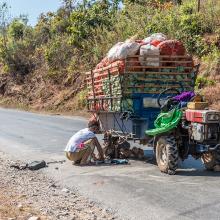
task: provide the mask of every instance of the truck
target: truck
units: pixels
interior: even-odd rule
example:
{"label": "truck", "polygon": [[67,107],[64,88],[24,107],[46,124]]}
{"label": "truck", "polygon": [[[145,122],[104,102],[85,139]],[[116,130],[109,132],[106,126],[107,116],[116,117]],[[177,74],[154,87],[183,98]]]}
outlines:
{"label": "truck", "polygon": [[[124,61],[115,62],[105,67],[93,70],[86,73],[87,86],[88,90],[87,105],[88,110],[99,119],[103,132],[105,135],[106,146],[120,145],[121,140],[133,140],[152,147],[154,151],[157,163],[160,171],[168,174],[175,174],[178,167],[178,161],[187,159],[190,154],[196,159],[201,158],[207,170],[213,170],[216,165],[220,164],[220,112],[208,109],[207,103],[198,95],[194,93],[196,79],[199,69],[199,65],[195,65],[192,56],[186,55],[182,56],[150,55],[145,56],[137,55],[127,57]],[[191,94],[190,99],[183,101],[177,99],[177,97],[187,95]],[[146,61],[142,66],[139,60]]]}

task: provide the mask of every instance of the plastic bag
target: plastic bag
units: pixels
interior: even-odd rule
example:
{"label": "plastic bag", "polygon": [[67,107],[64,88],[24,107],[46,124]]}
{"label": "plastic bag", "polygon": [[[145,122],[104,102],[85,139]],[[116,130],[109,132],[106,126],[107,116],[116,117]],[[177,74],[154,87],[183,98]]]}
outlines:
{"label": "plastic bag", "polygon": [[125,43],[120,42],[113,46],[110,50],[107,55],[107,59],[108,58],[110,62],[113,62],[117,60],[121,60],[127,58],[129,56],[135,55],[138,51],[140,47],[140,44],[136,42],[132,42],[128,41],[129,42],[123,42]]}
{"label": "plastic bag", "polygon": [[159,66],[160,64],[160,59],[159,57],[160,53],[159,48],[149,44],[141,46],[140,51],[140,55],[139,60],[142,66]]}
{"label": "plastic bag", "polygon": [[166,40],[167,40],[167,39],[166,35],[165,35],[161,33],[157,33],[153,34],[149,37],[146,38],[142,41],[146,44],[148,44],[153,43],[151,42],[155,40],[158,41],[162,42]]}
{"label": "plastic bag", "polygon": [[143,43],[148,44],[149,44],[153,41],[152,37],[148,37],[144,39],[143,38]]}
{"label": "plastic bag", "polygon": [[153,40],[157,40],[162,42],[163,41],[167,40],[167,36],[161,33],[155,33],[151,35],[151,37]]}
{"label": "plastic bag", "polygon": [[121,45],[125,44],[123,42],[119,42],[113,46],[109,51],[107,55],[107,59],[108,58],[110,62],[115,62],[113,61],[118,60],[116,59],[118,52],[119,48],[120,50]]}

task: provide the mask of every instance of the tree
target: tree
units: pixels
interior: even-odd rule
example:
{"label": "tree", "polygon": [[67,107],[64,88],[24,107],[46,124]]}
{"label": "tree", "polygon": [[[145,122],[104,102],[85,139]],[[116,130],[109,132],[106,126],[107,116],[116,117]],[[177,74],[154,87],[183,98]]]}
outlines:
{"label": "tree", "polygon": [[9,38],[12,38],[14,40],[19,40],[23,38],[25,30],[25,24],[20,20],[16,19],[15,18],[9,26],[8,31]]}
{"label": "tree", "polygon": [[74,10],[75,6],[73,5],[75,5],[75,1],[73,0],[62,0],[64,9],[68,12],[70,13]]}

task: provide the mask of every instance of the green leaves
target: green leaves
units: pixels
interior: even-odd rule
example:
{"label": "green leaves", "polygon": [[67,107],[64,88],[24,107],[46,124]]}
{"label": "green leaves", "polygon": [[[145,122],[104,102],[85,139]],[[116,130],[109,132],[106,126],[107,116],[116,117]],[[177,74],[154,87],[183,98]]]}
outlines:
{"label": "green leaves", "polygon": [[9,26],[8,30],[8,34],[9,38],[13,39],[14,40],[19,40],[23,38],[24,36],[26,26],[25,25],[22,21],[16,19],[14,20],[13,20],[11,24]]}
{"label": "green leaves", "polygon": [[[27,63],[29,68],[25,68],[25,74],[29,74],[35,68],[45,65],[51,72],[55,71],[59,73],[64,72],[72,73],[91,69],[105,56],[107,52],[116,42],[123,41],[136,34],[140,40],[155,32],[161,32],[167,35],[171,38],[175,38],[181,40],[189,53],[201,57],[210,53],[214,49],[204,39],[204,34],[209,33],[216,32],[220,9],[220,4],[211,7],[211,4],[205,3],[207,14],[202,11],[198,14],[196,1],[186,0],[180,5],[172,3],[166,0],[124,0],[123,5],[121,0],[85,0],[77,4],[72,0],[63,0],[63,6],[56,12],[50,12],[40,15],[38,23],[34,28],[30,27],[25,23],[25,19],[15,19],[8,25],[0,24],[4,33],[1,37],[0,59],[6,65],[8,70],[17,74],[23,74],[22,69],[19,65],[25,66]],[[0,19],[6,24],[7,5],[0,5]]]}
{"label": "green leaves", "polygon": [[92,1],[84,3],[84,5],[81,5],[70,14],[70,24],[71,24],[68,28],[68,30],[71,35],[71,43],[77,46],[80,46],[81,42],[82,41],[88,39],[88,38],[91,34],[92,30],[99,27],[105,27],[110,28],[113,24],[112,13],[114,13],[115,7],[115,5],[111,5],[110,2],[103,0],[92,3]]}

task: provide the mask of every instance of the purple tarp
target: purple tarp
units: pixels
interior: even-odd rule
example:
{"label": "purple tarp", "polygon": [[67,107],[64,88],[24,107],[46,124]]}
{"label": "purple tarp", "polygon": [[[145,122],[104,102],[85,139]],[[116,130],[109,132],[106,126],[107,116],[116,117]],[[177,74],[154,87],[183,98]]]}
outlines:
{"label": "purple tarp", "polygon": [[191,91],[186,91],[188,92],[182,92],[181,94],[174,97],[173,96],[173,100],[180,102],[189,102],[195,95],[195,93]]}

